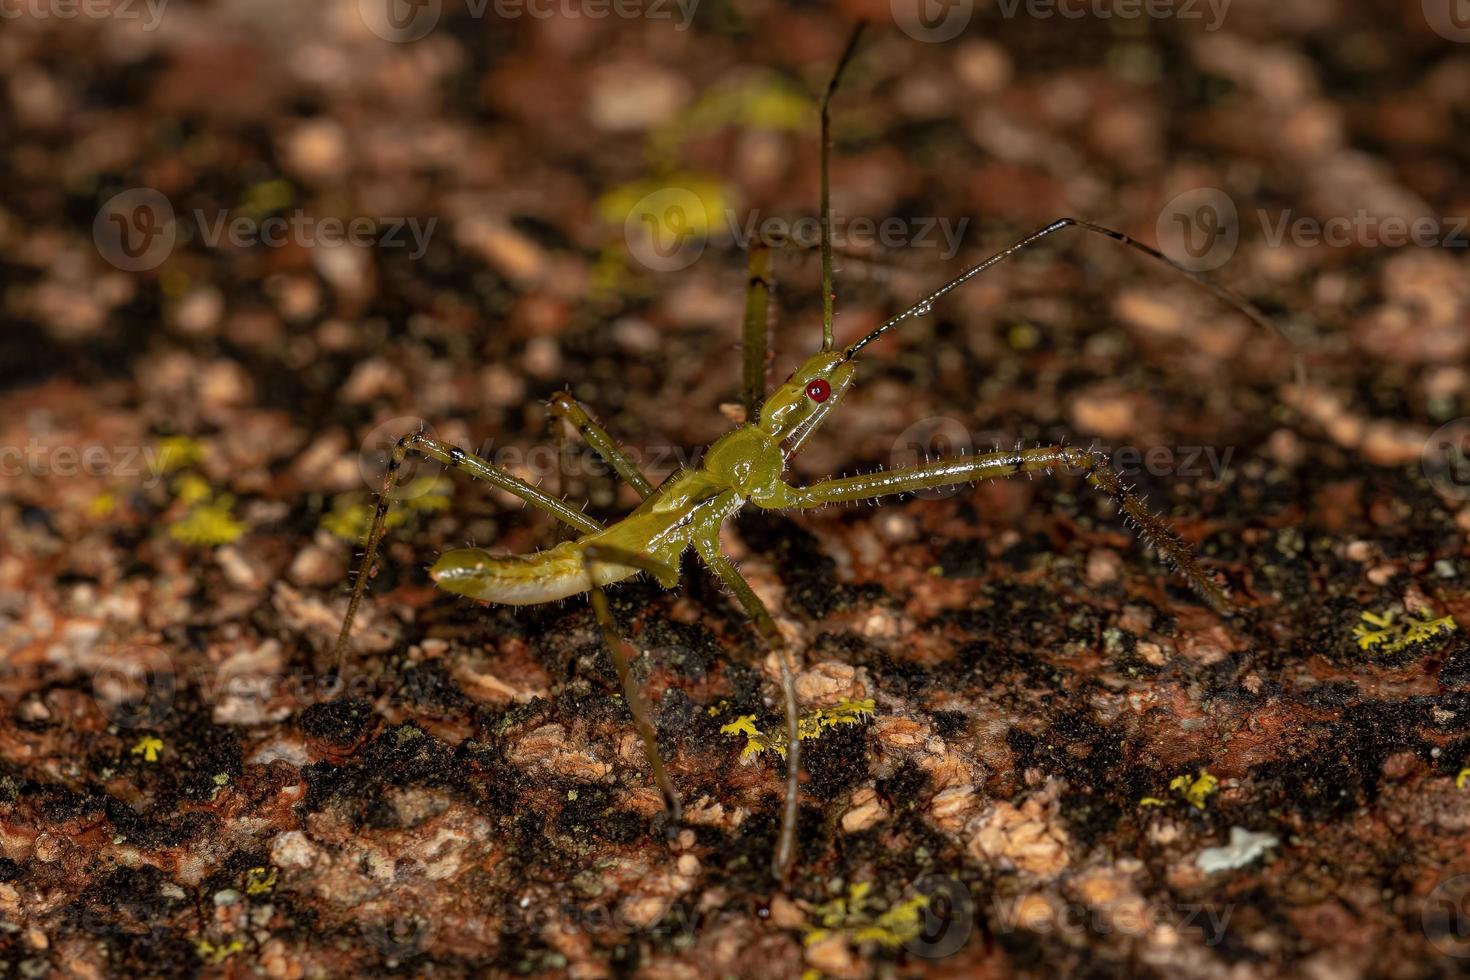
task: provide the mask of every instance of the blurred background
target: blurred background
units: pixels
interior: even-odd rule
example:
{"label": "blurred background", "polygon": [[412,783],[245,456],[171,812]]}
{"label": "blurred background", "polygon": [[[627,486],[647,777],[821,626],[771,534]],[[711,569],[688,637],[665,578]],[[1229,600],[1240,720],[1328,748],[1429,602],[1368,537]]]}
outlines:
{"label": "blurred background", "polygon": [[[855,0],[839,4],[652,0],[0,0],[0,635],[7,650],[5,776],[23,788],[15,811],[57,838],[123,835],[116,798],[170,827],[231,780],[266,808],[265,766],[336,766],[358,749],[297,720],[335,630],[386,444],[419,426],[612,517],[635,501],[575,446],[565,466],[542,402],[566,386],[660,479],[739,421],[739,345],[749,244],[772,247],[772,384],[820,344],[817,99],[857,19],[870,23],[834,102],[832,170],[838,340],[850,342],[971,264],[1062,215],[1113,226],[1250,297],[1279,329],[1267,331],[1185,278],[1114,242],[1069,229],[968,285],[864,352],[856,392],[792,467],[804,479],[953,452],[1065,440],[1103,445],[1251,609],[1219,627],[1076,481],[1010,481],[903,505],[743,524],[734,547],[811,660],[851,662],[980,759],[928,785],[981,787],[914,839],[852,846],[819,872],[836,882],[860,865],[908,883],[916,850],[947,856],[983,905],[1022,886],[988,878],[1009,859],[968,829],[984,798],[1017,800],[1065,776],[1073,868],[1112,848],[1145,855],[1147,900],[1237,901],[1236,931],[1208,949],[1114,931],[1058,944],[993,914],[957,963],[1067,973],[1147,960],[1188,976],[1247,963],[1349,976],[1429,961],[1444,934],[1420,930],[1418,903],[1464,852],[1452,777],[1469,751],[1462,721],[1470,648],[1370,665],[1353,630],[1361,610],[1433,617],[1468,615],[1470,266],[1470,23],[1461,0],[1154,0]],[[574,872],[519,855],[494,879],[408,892],[310,891],[234,950],[227,915],[200,926],[180,904],[129,913],[116,934],[57,926],[38,905],[43,883],[112,924],[124,882],[71,853],[28,877],[16,918],[54,938],[6,934],[5,956],[51,968],[232,968],[348,970],[313,947],[318,922],[331,945],[399,904],[438,923],[433,956],[520,970],[661,964],[667,971],[812,970],[856,976],[903,953],[830,944],[817,956],[745,903],[720,943],[628,945],[624,933],[556,939],[454,919],[464,901],[498,904],[535,876],[555,895]],[[420,464],[403,495],[355,654],[368,694],[413,675],[415,693],[376,710],[458,746],[518,724],[527,698],[570,726],[586,709],[559,685],[598,671],[554,644],[567,630],[595,645],[582,605],[511,616],[434,595],[423,570],[435,550],[469,541],[518,552],[547,544],[554,529],[507,497]],[[1315,841],[1227,895],[1180,857],[1241,825]],[[263,831],[229,857],[196,858],[194,883],[240,889],[279,866],[283,893],[311,875]],[[1136,803],[1204,764],[1237,787],[1166,834]],[[505,782],[514,767],[459,755],[457,767],[485,776],[497,832],[562,804]],[[758,657],[737,616],[632,590],[684,625],[719,620],[724,652]],[[657,656],[659,690],[703,706],[726,691],[687,680],[688,652]],[[1236,756],[1218,747],[1268,706],[1276,721]],[[368,943],[370,963],[431,954],[414,939]],[[1383,781],[1401,786],[1373,827],[1353,824]],[[1060,799],[1050,788],[1005,812],[1023,825]],[[735,868],[729,841],[699,838],[708,865]],[[1129,689],[1172,721],[1119,706]],[[135,864],[168,866],[161,836]],[[737,851],[764,853],[759,817]],[[884,788],[887,808],[921,782]],[[402,782],[401,758],[371,757]]]}

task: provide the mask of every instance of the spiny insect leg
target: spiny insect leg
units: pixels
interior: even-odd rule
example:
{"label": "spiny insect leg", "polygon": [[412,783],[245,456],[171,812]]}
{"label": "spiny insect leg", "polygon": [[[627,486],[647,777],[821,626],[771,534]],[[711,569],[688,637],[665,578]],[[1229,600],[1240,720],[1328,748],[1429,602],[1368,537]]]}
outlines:
{"label": "spiny insect leg", "polygon": [[1043,446],[933,462],[921,465],[824,481],[802,488],[791,488],[797,507],[809,508],[969,483],[1021,473],[1047,473],[1055,466],[1083,471],[1089,484],[1114,499],[1127,519],[1137,524],[1143,537],[1215,608],[1225,610],[1231,606],[1219,585],[1203,570],[1194,554],[1163,520],[1150,512],[1141,500],[1118,479],[1105,452],[1062,446]]}
{"label": "spiny insect leg", "polygon": [[603,640],[613,664],[644,749],[645,755],[657,785],[664,797],[670,831],[677,827],[682,815],[682,805],[678,794],[663,765],[657,746],[657,733],[648,707],[631,674],[629,658],[624,647],[625,641],[619,633],[604,591],[594,572],[600,564],[614,564],[638,568],[657,576],[668,571],[664,563],[624,550],[590,543],[582,548],[583,561],[591,585],[589,597]]}
{"label": "spiny insect leg", "polygon": [[402,466],[409,453],[417,453],[453,467],[475,478],[487,481],[584,533],[593,533],[603,529],[600,523],[502,469],[474,455],[430,437],[421,431],[406,435],[398,440],[390,455],[377,505],[342,626],[334,648],[331,680],[339,677],[343,668],[351,627],[364,594],[376,553],[383,536],[392,493]]}
{"label": "spiny insect leg", "polygon": [[799,717],[795,683],[796,665],[791,652],[765,605],[729,559],[720,551],[717,524],[711,533],[694,533],[695,547],[704,562],[732,593],[754,623],[770,649],[776,653],[780,671],[787,730],[787,780],[781,825],[772,870],[778,881],[786,878],[794,856],[798,814],[800,758]]}
{"label": "spiny insect leg", "polygon": [[618,443],[598,422],[585,407],[567,391],[559,391],[548,400],[548,409],[553,418],[562,420],[573,427],[596,453],[604,459],[624,481],[630,485],[642,498],[646,498],[654,492],[652,485]]}

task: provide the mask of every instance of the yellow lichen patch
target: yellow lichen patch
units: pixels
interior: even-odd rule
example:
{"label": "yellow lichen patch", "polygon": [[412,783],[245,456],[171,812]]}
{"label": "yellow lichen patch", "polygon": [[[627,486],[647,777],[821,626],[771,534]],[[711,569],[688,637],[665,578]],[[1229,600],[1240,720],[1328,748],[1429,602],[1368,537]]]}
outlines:
{"label": "yellow lichen patch", "polygon": [[840,934],[853,944],[873,943],[888,949],[896,949],[920,934],[924,926],[922,913],[929,903],[928,895],[915,895],[880,911],[874,908],[871,882],[855,882],[848,887],[847,893],[817,907],[812,911],[815,925],[809,926],[803,943],[809,947]]}
{"label": "yellow lichen patch", "polygon": [[245,192],[239,204],[238,210],[244,215],[254,218],[262,218],[272,213],[289,207],[295,202],[295,189],[289,181],[280,178],[252,184]]}
{"label": "yellow lichen patch", "polygon": [[1186,802],[1197,809],[1203,810],[1208,797],[1218,790],[1219,779],[1202,768],[1197,776],[1192,778],[1187,774],[1179,776],[1171,781],[1170,788],[1180,794]]}
{"label": "yellow lichen patch", "polygon": [[1464,789],[1468,781],[1470,781],[1470,767],[1465,767],[1460,770],[1457,775],[1455,780],[1455,784],[1458,789]]}
{"label": "yellow lichen patch", "polygon": [[1139,802],[1139,807],[1162,807],[1167,805],[1167,801],[1156,797],[1149,796],[1142,798]]}
{"label": "yellow lichen patch", "polygon": [[105,491],[92,499],[86,506],[86,512],[89,517],[96,519],[103,519],[112,515],[116,507],[117,499],[115,494],[110,491]]}
{"label": "yellow lichen patch", "polygon": [[230,543],[238,539],[244,532],[244,525],[235,519],[232,513],[234,502],[233,496],[226,494],[193,506],[184,517],[170,525],[168,534],[176,540],[187,545],[206,547]]}
{"label": "yellow lichen patch", "polygon": [[[621,229],[638,208],[653,206],[650,216],[655,219],[657,227],[651,229],[660,241],[680,240],[685,236],[707,236],[715,229],[730,207],[729,198],[721,181],[716,178],[689,172],[674,172],[663,178],[637,181],[622,185],[602,194],[597,203],[598,214],[609,224]],[[686,207],[692,196],[699,207]],[[659,207],[661,197],[667,197],[667,207]]]}
{"label": "yellow lichen patch", "polygon": [[278,870],[273,867],[257,867],[249,869],[246,875],[245,890],[247,895],[254,896],[268,893],[273,890],[277,880]]}
{"label": "yellow lichen patch", "polygon": [[702,95],[695,104],[674,116],[650,137],[648,151],[650,162],[656,168],[668,168],[677,162],[680,146],[689,140],[732,126],[761,131],[806,131],[812,125],[817,107],[808,95],[777,74],[768,73],[748,76],[714,88]]}
{"label": "yellow lichen patch", "polygon": [[173,481],[172,487],[176,500],[180,501],[187,505],[192,506],[207,500],[211,497],[213,492],[207,480],[195,473],[186,473],[181,475]]}
{"label": "yellow lichen patch", "polygon": [[213,964],[217,965],[237,953],[243,952],[245,948],[242,940],[236,939],[217,945],[206,939],[200,939],[196,945],[196,952],[200,958]]}
{"label": "yellow lichen patch", "polygon": [[[856,700],[843,696],[837,705],[817,709],[798,718],[798,739],[804,741],[818,739],[824,730],[835,727],[858,724],[876,714],[876,703],[872,698]],[[763,732],[755,725],[755,715],[742,715],[720,728],[721,734],[744,735],[747,740],[741,754],[742,759],[766,751],[773,751],[785,758],[788,738],[785,728],[769,733]]]}
{"label": "yellow lichen patch", "polygon": [[1354,629],[1354,636],[1361,651],[1390,654],[1399,652],[1411,646],[1428,641],[1438,636],[1457,631],[1458,625],[1451,615],[1435,618],[1426,611],[1399,622],[1394,611],[1390,610],[1380,615],[1365,610],[1361,615],[1361,621]]}
{"label": "yellow lichen patch", "polygon": [[[398,494],[403,498],[395,501],[385,517],[384,528],[392,529],[405,525],[412,516],[448,510],[450,499],[439,478],[431,476],[419,478],[403,486]],[[359,495],[345,495],[334,500],[332,510],[321,519],[320,526],[342,540],[360,544],[366,541],[376,509],[376,503]]]}
{"label": "yellow lichen patch", "polygon": [[200,441],[186,436],[170,436],[160,440],[158,454],[158,465],[161,472],[172,473],[198,465],[203,460],[204,448]]}
{"label": "yellow lichen patch", "polygon": [[138,740],[132,747],[130,751],[131,755],[141,755],[146,762],[153,763],[158,761],[160,751],[164,748],[165,743],[162,739],[155,736],[145,735]]}

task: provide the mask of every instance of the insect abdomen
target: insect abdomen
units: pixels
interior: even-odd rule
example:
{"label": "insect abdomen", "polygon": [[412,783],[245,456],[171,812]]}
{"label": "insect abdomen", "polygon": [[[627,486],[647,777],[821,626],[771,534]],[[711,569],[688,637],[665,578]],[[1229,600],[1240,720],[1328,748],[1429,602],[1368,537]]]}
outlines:
{"label": "insect abdomen", "polygon": [[[588,591],[590,584],[578,542],[565,542],[550,549],[527,555],[495,555],[478,548],[458,549],[443,553],[430,569],[430,575],[440,589],[474,599],[512,605],[530,605],[564,598]],[[606,585],[632,577],[638,570],[622,566],[598,565],[598,583]]]}

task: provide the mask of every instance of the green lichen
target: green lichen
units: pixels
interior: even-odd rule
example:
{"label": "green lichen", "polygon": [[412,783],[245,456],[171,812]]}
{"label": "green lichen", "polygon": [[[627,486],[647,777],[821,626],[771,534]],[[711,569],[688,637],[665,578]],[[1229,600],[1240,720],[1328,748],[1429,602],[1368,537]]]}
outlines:
{"label": "green lichen", "polygon": [[1171,781],[1170,788],[1178,793],[1190,806],[1203,811],[1208,797],[1218,790],[1219,779],[1206,770],[1201,769],[1197,776],[1181,775]]}
{"label": "green lichen", "polygon": [[158,465],[162,473],[173,473],[196,466],[204,459],[204,445],[199,440],[185,436],[170,436],[160,440],[158,450]]}
{"label": "green lichen", "polygon": [[207,547],[232,543],[244,533],[245,527],[233,515],[234,499],[232,495],[225,494],[192,506],[183,518],[176,521],[169,526],[169,535],[185,545]]}
{"label": "green lichen", "polygon": [[915,895],[880,911],[874,905],[871,882],[856,882],[849,885],[846,893],[813,909],[814,925],[810,926],[804,939],[805,945],[810,946],[839,933],[853,944],[873,943],[887,949],[896,949],[921,934],[923,927],[923,911],[930,903],[927,895]]}
{"label": "green lichen", "polygon": [[[817,709],[802,716],[798,722],[798,738],[803,741],[817,739],[828,728],[858,724],[875,715],[876,707],[873,699],[853,700],[844,696],[837,705]],[[788,737],[785,730],[781,729],[768,733],[761,731],[755,724],[756,715],[743,715],[720,727],[721,734],[744,735],[747,741],[741,752],[742,759],[771,750],[784,759],[787,749]]]}
{"label": "green lichen", "polygon": [[278,873],[277,869],[273,867],[257,867],[249,869],[246,875],[245,888],[246,895],[255,896],[271,892],[276,884]]}
{"label": "green lichen", "polygon": [[150,763],[158,762],[159,754],[165,745],[163,740],[155,736],[144,735],[131,747],[130,754],[143,756],[144,761]]}
{"label": "green lichen", "polygon": [[[639,180],[616,187],[602,195],[597,202],[597,210],[603,220],[619,229],[623,228],[630,216],[645,199],[662,194],[668,197],[669,208],[652,215],[658,222],[657,233],[661,240],[676,239],[687,235],[708,236],[717,228],[721,219],[729,209],[730,202],[723,183],[717,177],[689,172],[673,172],[662,178]],[[690,194],[701,206],[697,208],[687,208],[680,206],[689,199]]]}
{"label": "green lichen", "polygon": [[217,945],[206,939],[199,940],[196,944],[196,952],[200,958],[214,965],[219,965],[232,956],[245,950],[244,942],[237,938],[221,944]]}
{"label": "green lichen", "polygon": [[1380,615],[1365,610],[1361,615],[1361,622],[1354,627],[1354,636],[1361,651],[1373,653],[1392,654],[1443,635],[1457,631],[1458,625],[1452,615],[1434,618],[1427,610],[1398,622],[1396,612],[1391,609]]}
{"label": "green lichen", "polygon": [[[384,526],[390,530],[406,525],[416,516],[444,511],[449,508],[450,498],[440,477],[431,476],[419,478],[403,486],[400,500],[396,500],[385,517]],[[366,541],[376,509],[376,502],[359,494],[348,494],[334,500],[332,510],[321,518],[320,526],[334,536],[360,545]]]}

